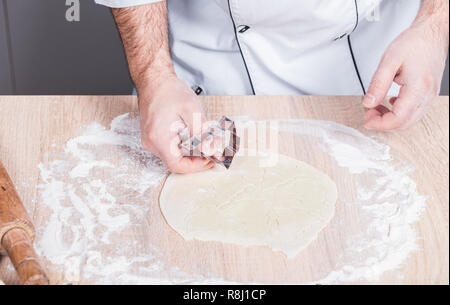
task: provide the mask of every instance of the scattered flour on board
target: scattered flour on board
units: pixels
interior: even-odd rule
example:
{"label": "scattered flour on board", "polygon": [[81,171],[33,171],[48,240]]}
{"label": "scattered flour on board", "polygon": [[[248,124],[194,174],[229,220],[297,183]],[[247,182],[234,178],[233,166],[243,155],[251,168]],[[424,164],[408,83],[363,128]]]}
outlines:
{"label": "scattered flour on board", "polygon": [[[356,130],[333,122],[313,120],[286,120],[281,123],[280,130],[321,138],[322,149],[335,159],[338,165],[347,169],[356,179],[357,184],[356,191],[357,197],[355,201],[346,202],[345,195],[341,193],[340,201],[358,207],[360,211],[361,222],[365,224],[365,231],[356,234],[347,240],[347,244],[335,269],[324,278],[316,281],[323,284],[342,282],[352,282],[360,280],[375,281],[386,271],[398,268],[408,257],[410,253],[418,249],[417,236],[412,224],[418,220],[426,205],[426,197],[418,193],[416,183],[408,176],[413,170],[412,166],[401,165],[393,160],[390,154],[390,147],[364,135]],[[370,173],[362,179],[357,179],[365,173]]]}
{"label": "scattered flour on board", "polygon": [[[61,282],[92,281],[99,284],[205,283],[231,283],[210,272],[203,270],[197,274],[188,274],[176,267],[169,266],[164,262],[161,251],[149,241],[146,245],[141,245],[131,238],[137,234],[145,237],[145,232],[151,229],[148,219],[150,197],[156,192],[168,172],[159,159],[141,148],[139,121],[129,113],[114,118],[109,129],[95,123],[90,124],[81,135],[68,141],[63,152],[52,161],[39,165],[42,183],[39,187],[39,200],[50,216],[38,226],[36,245],[39,253],[58,274],[62,274]],[[425,206],[425,197],[418,194],[415,183],[408,175],[412,169],[407,166],[399,166],[390,156],[389,147],[361,134],[355,130],[332,122],[311,120],[277,120],[280,131],[315,138],[320,148],[335,160],[338,166],[346,168],[351,175],[355,177],[357,197],[352,203],[341,198],[341,204],[349,204],[361,214],[365,229],[350,236],[333,269],[327,271],[327,276],[314,282],[323,284],[364,280],[376,280],[385,272],[399,267],[413,250],[417,250],[416,235],[412,225],[419,217]],[[372,177],[370,181],[358,180],[359,175],[368,174]],[[238,123],[251,119],[246,117],[236,118]]]}

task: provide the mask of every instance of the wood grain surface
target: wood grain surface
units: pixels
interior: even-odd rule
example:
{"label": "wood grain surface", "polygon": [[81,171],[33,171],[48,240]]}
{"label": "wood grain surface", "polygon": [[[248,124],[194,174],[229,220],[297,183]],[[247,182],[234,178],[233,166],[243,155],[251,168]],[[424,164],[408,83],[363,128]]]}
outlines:
{"label": "wood grain surface", "polygon": [[[400,268],[385,273],[377,283],[384,284],[449,284],[449,97],[440,97],[420,123],[407,131],[393,132],[377,132],[364,130],[363,110],[360,97],[202,97],[209,119],[217,118],[223,115],[247,115],[254,119],[295,118],[307,118],[333,121],[356,129],[369,136],[376,136],[378,140],[389,145],[395,158],[414,165],[415,169],[411,176],[417,184],[419,193],[427,196],[426,209],[414,227],[418,231],[420,251],[413,252]],[[107,127],[114,117],[124,113],[137,111],[136,96],[39,96],[0,96],[0,157],[37,228],[43,215],[36,186],[41,183],[37,164],[51,161],[51,154],[61,152],[67,140],[81,134],[85,125],[95,121]],[[186,242],[168,227],[161,215],[156,201],[152,213],[157,215],[155,224],[161,237],[160,247],[167,250],[166,260],[189,272],[191,263],[202,257],[202,264],[210,264],[213,271],[224,278],[232,280],[290,283],[300,280],[312,280],[318,275],[304,268],[312,258],[308,256],[307,251],[292,263],[287,263],[284,257],[267,249],[253,249],[211,242]],[[9,284],[18,283],[17,277],[7,258],[0,256],[0,279]],[[311,247],[317,247],[321,243],[330,243],[326,234],[321,234]],[[64,275],[58,274],[48,274],[53,285],[60,283]],[[266,269],[254,264],[248,264],[249,260],[256,257],[259,263],[269,262]],[[173,250],[181,246],[187,250],[182,255]],[[205,251],[211,251],[211,260]],[[324,250],[324,257],[330,254]],[[286,144],[286,151],[291,150]]]}

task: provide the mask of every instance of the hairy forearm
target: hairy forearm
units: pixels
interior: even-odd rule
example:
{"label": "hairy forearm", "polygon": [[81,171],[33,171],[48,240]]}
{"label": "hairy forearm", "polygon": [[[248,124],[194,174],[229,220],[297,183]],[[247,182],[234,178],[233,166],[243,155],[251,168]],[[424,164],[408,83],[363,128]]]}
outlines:
{"label": "hairy forearm", "polygon": [[157,83],[163,77],[173,74],[173,66],[170,55],[168,37],[167,7],[165,1],[145,5],[127,8],[111,9],[122,39],[132,79],[138,89],[153,83]]}
{"label": "hairy forearm", "polygon": [[431,31],[432,32],[428,33],[438,40],[444,48],[444,52],[448,52],[449,36],[449,0],[422,0],[422,4],[418,14],[414,22],[415,24],[420,23],[427,22],[430,26]]}

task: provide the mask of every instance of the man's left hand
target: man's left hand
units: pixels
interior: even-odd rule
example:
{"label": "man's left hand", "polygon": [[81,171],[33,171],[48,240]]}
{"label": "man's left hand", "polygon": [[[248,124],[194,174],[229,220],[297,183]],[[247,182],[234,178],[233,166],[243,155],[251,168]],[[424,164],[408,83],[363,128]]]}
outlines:
{"label": "man's left hand", "polygon": [[[438,96],[448,50],[448,19],[446,25],[447,29],[442,29],[440,24],[433,18],[417,20],[413,25],[394,40],[385,53],[372,80],[362,104],[369,109],[365,114],[365,127],[369,129],[384,130],[401,130],[406,129],[419,121]],[[401,86],[398,97],[392,97],[389,101],[392,106],[390,109],[382,104],[393,82]]]}

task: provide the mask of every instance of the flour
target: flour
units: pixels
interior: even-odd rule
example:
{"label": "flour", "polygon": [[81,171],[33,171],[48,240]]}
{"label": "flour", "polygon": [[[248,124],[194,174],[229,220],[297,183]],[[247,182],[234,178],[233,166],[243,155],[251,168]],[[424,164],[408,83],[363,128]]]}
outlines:
{"label": "flour", "polygon": [[[39,187],[39,201],[49,212],[49,218],[37,223],[37,250],[55,273],[63,274],[62,282],[94,282],[100,284],[209,283],[232,283],[199,265],[195,274],[185,272],[167,263],[164,259],[164,255],[147,235],[151,227],[149,199],[156,195],[167,171],[159,159],[141,148],[139,120],[131,115],[126,114],[113,119],[109,130],[97,123],[90,124],[81,135],[68,141],[62,153],[51,161],[39,165],[42,183]],[[418,194],[415,182],[408,176],[413,169],[409,166],[400,164],[392,158],[389,147],[350,128],[332,122],[311,120],[277,120],[280,132],[292,134],[300,139],[310,139],[335,165],[345,169],[355,182],[355,198],[340,192],[340,205],[351,208],[358,216],[363,230],[351,231],[348,224],[337,214],[334,221],[326,230],[343,231],[345,245],[337,255],[332,267],[312,282],[324,284],[365,280],[376,281],[384,272],[400,267],[412,252],[418,249],[416,241],[417,237],[412,225],[419,217],[425,206],[425,197]],[[140,236],[147,241],[139,245],[132,236]],[[250,117],[239,117],[238,123],[248,121]],[[308,248],[303,251],[315,251]]]}
{"label": "flour", "polygon": [[[413,170],[412,166],[400,165],[391,158],[389,146],[380,143],[351,128],[336,123],[313,120],[292,120],[281,122],[280,130],[321,138],[321,148],[334,158],[339,166],[346,168],[350,173],[358,175],[370,173],[370,181],[363,179],[357,180],[357,201],[344,203],[358,206],[361,212],[365,230],[347,240],[347,244],[335,269],[317,283],[353,282],[359,280],[376,281],[384,272],[400,267],[408,257],[411,252],[418,249],[416,241],[417,237],[412,224],[418,220],[426,205],[426,197],[418,194],[415,182],[408,176]],[[365,259],[360,259],[363,252]],[[340,201],[346,201],[345,197]]]}

